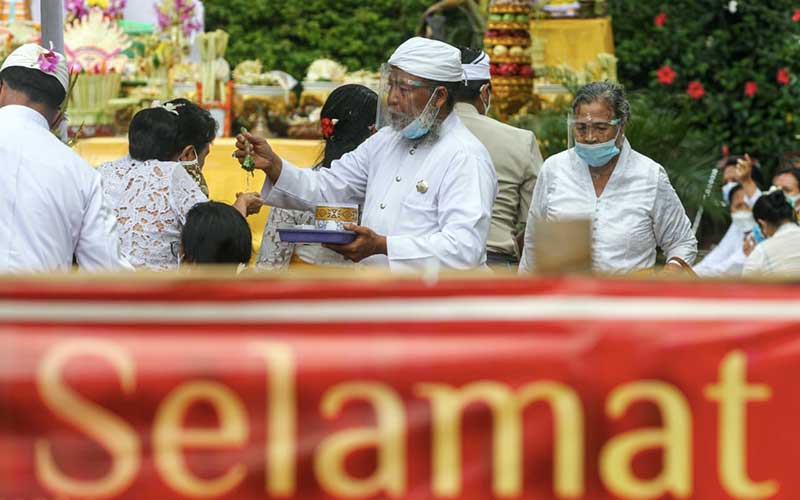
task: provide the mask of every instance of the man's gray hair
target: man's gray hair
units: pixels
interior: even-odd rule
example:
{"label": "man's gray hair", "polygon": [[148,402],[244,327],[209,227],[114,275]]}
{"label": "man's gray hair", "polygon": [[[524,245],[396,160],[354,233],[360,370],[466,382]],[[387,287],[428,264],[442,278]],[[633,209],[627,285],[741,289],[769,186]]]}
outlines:
{"label": "man's gray hair", "polygon": [[579,89],[575,96],[572,107],[574,113],[579,106],[600,101],[606,103],[611,109],[615,118],[621,118],[623,123],[627,123],[630,116],[630,105],[626,97],[625,89],[622,85],[608,81],[593,82],[586,85]]}

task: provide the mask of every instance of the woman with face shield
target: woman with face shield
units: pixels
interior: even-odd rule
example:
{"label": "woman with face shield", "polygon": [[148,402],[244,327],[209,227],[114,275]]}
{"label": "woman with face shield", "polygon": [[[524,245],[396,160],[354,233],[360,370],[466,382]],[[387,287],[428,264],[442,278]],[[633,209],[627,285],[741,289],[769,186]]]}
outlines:
{"label": "woman with face shield", "polygon": [[605,273],[628,273],[653,267],[656,262],[656,250],[659,246],[666,255],[668,269],[680,270],[684,263],[692,264],[697,252],[697,243],[684,209],[662,166],[632,149],[624,133],[630,116],[630,108],[622,86],[609,82],[594,82],[577,91],[568,121],[569,141],[568,150],[548,158],[543,165],[534,190],[530,208],[520,272],[534,271],[535,226],[537,221],[591,220],[593,269]]}

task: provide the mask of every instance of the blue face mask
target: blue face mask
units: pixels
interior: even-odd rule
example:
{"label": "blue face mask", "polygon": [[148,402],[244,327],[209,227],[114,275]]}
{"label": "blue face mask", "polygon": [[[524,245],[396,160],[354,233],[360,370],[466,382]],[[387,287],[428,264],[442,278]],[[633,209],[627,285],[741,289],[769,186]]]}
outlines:
{"label": "blue face mask", "polygon": [[753,225],[752,235],[754,240],[756,244],[758,244],[762,242],[766,239],[766,237],[763,233],[759,225],[757,223]]}
{"label": "blue face mask", "polygon": [[415,119],[404,128],[401,133],[406,139],[415,140],[425,136],[431,129],[439,112],[439,109],[432,106],[433,99],[438,95],[438,91],[435,91],[418,117]]}
{"label": "blue face mask", "polygon": [[787,201],[792,208],[795,208],[795,204],[800,197],[800,195],[796,195],[792,196],[787,195],[786,198]]}
{"label": "blue face mask", "polygon": [[603,167],[616,156],[620,154],[620,150],[616,143],[619,133],[619,131],[614,139],[603,143],[595,144],[586,144],[578,142],[575,143],[575,151],[578,156],[590,166],[596,168]]}

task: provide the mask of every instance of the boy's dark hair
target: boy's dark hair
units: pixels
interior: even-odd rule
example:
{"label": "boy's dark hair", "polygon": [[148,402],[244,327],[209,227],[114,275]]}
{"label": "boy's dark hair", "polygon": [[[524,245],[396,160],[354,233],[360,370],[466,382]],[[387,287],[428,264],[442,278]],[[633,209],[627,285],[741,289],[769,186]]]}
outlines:
{"label": "boy's dark hair", "polygon": [[0,72],[0,80],[14,90],[22,93],[35,103],[43,104],[54,111],[58,110],[66,97],[66,92],[62,85],[55,77],[45,74],[39,70],[20,67],[10,67]]}
{"label": "boy's dark hair", "polygon": [[250,229],[245,219],[240,212],[231,206],[220,202],[210,201],[196,204],[188,213],[181,237],[181,244],[186,261],[195,264],[247,264],[250,260],[252,253],[252,237]]}

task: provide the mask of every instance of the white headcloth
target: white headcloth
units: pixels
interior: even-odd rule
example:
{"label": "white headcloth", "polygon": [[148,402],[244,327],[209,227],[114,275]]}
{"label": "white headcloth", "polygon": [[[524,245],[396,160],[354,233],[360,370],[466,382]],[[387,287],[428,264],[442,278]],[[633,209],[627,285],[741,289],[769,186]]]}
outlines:
{"label": "white headcloth", "polygon": [[38,70],[57,79],[66,92],[69,87],[69,73],[65,56],[52,50],[48,50],[34,43],[29,43],[19,47],[10,54],[5,60],[0,71],[4,70],[11,67],[19,67]]}
{"label": "white headcloth", "polygon": [[478,81],[489,80],[491,79],[490,70],[490,58],[484,51],[479,56],[469,64],[464,64],[463,68],[467,81]]}
{"label": "white headcloth", "polygon": [[422,78],[439,82],[464,82],[464,75],[461,63],[461,54],[460,50],[444,42],[420,37],[416,37],[408,40],[397,48],[388,61],[389,65],[394,66],[412,75]]}

